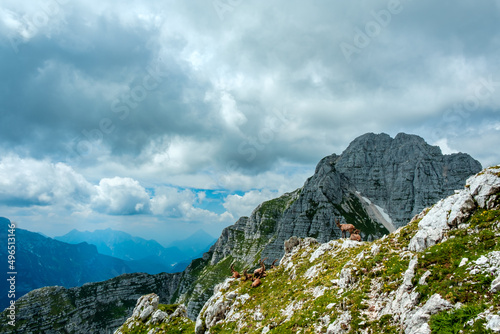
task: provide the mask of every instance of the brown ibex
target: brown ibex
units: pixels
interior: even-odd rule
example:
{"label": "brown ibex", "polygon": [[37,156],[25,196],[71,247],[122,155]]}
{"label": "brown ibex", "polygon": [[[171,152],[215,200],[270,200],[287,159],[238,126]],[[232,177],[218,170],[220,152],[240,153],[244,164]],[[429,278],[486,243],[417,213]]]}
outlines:
{"label": "brown ibex", "polygon": [[235,278],[240,278],[240,274],[236,271],[234,269],[234,262],[231,266],[232,277]]}
{"label": "brown ibex", "polygon": [[251,285],[253,288],[258,286],[262,283],[261,282],[260,278],[256,277],[258,278],[253,277],[252,279],[252,283]]}
{"label": "brown ibex", "polygon": [[267,258],[267,257],[260,261],[260,266],[262,266],[254,271],[254,277],[257,278],[265,277],[266,275],[265,270],[265,266],[264,262]]}
{"label": "brown ibex", "polygon": [[335,222],[337,226],[341,231],[343,239],[345,236],[346,238],[346,232],[348,232],[353,235],[353,231],[356,229],[354,225],[350,224],[340,224],[338,220],[336,219],[335,218]]}
{"label": "brown ibex", "polygon": [[253,279],[253,278],[252,274],[248,274],[247,271],[247,269],[244,269],[243,273],[242,271],[241,280],[244,281],[245,281]]}
{"label": "brown ibex", "polygon": [[277,259],[275,259],[271,265],[271,267],[269,268],[274,269],[278,267],[274,264],[279,260]]}
{"label": "brown ibex", "polygon": [[350,240],[361,241],[360,231],[361,232],[359,229],[356,229],[352,232],[354,233],[350,235]]}

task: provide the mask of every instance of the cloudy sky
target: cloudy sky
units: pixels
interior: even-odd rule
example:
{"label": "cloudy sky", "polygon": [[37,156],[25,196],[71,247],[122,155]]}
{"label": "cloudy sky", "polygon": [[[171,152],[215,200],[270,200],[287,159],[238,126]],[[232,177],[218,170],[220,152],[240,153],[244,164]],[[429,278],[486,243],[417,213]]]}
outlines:
{"label": "cloudy sky", "polygon": [[18,222],[19,226],[54,237],[73,229],[92,230],[110,227],[164,243],[187,236],[201,227],[217,237],[221,229],[250,212],[259,203],[301,186],[321,158],[332,153],[340,154],[354,138],[367,132],[395,134],[405,132],[420,135],[428,142],[440,146],[444,153],[467,152],[486,166],[500,163],[500,1],[431,0],[283,1],[208,0],[204,1],[159,1],[3,0],[0,9],[0,214]]}

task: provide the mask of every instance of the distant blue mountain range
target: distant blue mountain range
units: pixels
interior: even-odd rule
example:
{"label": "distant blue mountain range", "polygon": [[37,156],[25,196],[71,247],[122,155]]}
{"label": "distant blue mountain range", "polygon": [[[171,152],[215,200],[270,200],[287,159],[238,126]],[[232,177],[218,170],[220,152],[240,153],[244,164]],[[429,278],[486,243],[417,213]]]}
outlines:
{"label": "distant blue mountain range", "polygon": [[[16,248],[15,253],[15,273],[17,271],[15,289],[15,299],[37,288],[56,285],[67,287],[81,286],[86,283],[106,280],[124,273],[134,272],[126,262],[120,259],[98,253],[96,246],[85,243],[74,245],[55,240],[27,230],[16,228],[15,233]],[[9,301],[7,294],[8,290],[6,272],[13,272],[8,267],[7,241],[9,220],[0,216],[0,259],[2,259],[3,276],[0,280],[0,290],[6,293],[0,294],[0,305],[2,309],[8,305]]]}
{"label": "distant blue mountain range", "polygon": [[115,257],[124,260],[136,272],[146,272],[152,274],[163,272],[176,272],[184,270],[191,260],[202,255],[217,240],[203,230],[199,230],[185,240],[176,241],[167,247],[164,247],[155,240],[148,240],[138,237],[136,237],[124,232],[110,229],[96,230],[94,232],[73,230],[65,235],[54,238],[57,240],[72,244],[77,244],[83,242],[97,246],[98,253]]}
{"label": "distant blue mountain range", "polygon": [[[168,247],[164,247],[154,240],[146,240],[121,231],[117,231],[109,229],[90,232],[73,230],[67,234],[53,239],[24,229],[16,228],[16,245],[15,264],[17,273],[16,282],[16,299],[32,290],[42,287],[57,285],[67,287],[80,286],[88,282],[94,282],[106,280],[125,273],[142,272],[153,274],[164,272],[178,272],[184,270],[193,258],[199,257],[217,240],[201,229],[185,240],[177,241]],[[8,270],[8,263],[7,242],[9,219],[0,217],[0,259],[6,259],[0,267],[4,268],[0,284],[1,291],[9,291],[6,273],[13,270]],[[9,300],[6,292],[0,296],[0,309],[8,306]]]}

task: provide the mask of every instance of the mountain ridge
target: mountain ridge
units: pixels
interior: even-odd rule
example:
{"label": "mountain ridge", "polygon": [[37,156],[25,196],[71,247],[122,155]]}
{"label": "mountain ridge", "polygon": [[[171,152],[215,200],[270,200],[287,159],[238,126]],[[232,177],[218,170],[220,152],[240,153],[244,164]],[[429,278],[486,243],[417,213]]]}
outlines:
{"label": "mountain ridge", "polygon": [[[220,279],[220,273],[215,275],[232,262],[241,268],[257,267],[259,259],[267,258],[266,263],[270,264],[273,260],[281,258],[283,254],[283,243],[292,236],[303,237],[314,237],[320,242],[340,238],[341,234],[335,223],[337,219],[342,223],[350,223],[360,228],[363,240],[372,240],[380,237],[388,232],[383,223],[376,220],[374,215],[370,213],[370,204],[360,200],[360,194],[391,214],[384,201],[394,193],[407,199],[396,206],[402,213],[391,220],[405,219],[410,220],[416,212],[463,187],[467,178],[481,170],[481,164],[466,154],[443,156],[439,147],[429,145],[420,137],[415,135],[399,134],[393,140],[389,135],[368,133],[355,139],[341,155],[332,154],[320,160],[313,175],[306,180],[303,187],[272,200],[260,204],[249,217],[242,217],[234,224],[224,229],[218,240],[200,260],[191,264],[186,270],[196,272],[196,278],[191,287],[181,293],[178,301],[186,304],[189,317],[194,318],[212,292],[212,288]],[[394,168],[387,178],[383,173],[391,164]],[[361,186],[366,182],[371,184],[365,189]],[[380,190],[385,181],[389,186]],[[406,191],[409,180],[411,192]]]}
{"label": "mountain ridge", "polygon": [[[147,240],[122,231],[107,228],[102,230],[88,231],[81,231],[74,229],[62,236],[56,237],[53,239],[73,244],[85,242],[96,246],[99,253],[115,257],[126,261],[133,271],[140,272],[146,272],[150,274],[155,274],[163,272],[177,272],[185,269],[191,260],[197,256],[201,256],[203,251],[206,251],[215,240],[204,231],[197,231],[184,240],[180,240],[165,247],[153,239]],[[189,245],[196,242],[195,246]]]}
{"label": "mountain ridge", "polygon": [[[96,246],[85,243],[74,245],[66,243],[16,227],[15,231],[17,244],[16,253],[16,268],[19,268],[20,273],[17,277],[16,284],[16,299],[32,290],[45,286],[58,285],[69,287],[79,286],[88,282],[102,281],[132,271],[125,261],[98,253]],[[0,239],[7,241],[7,231],[6,224],[10,223],[9,219],[3,218],[1,222]],[[8,306],[9,300],[6,293],[0,300],[4,307]],[[0,256],[7,259],[7,247],[1,247]],[[5,287],[7,282],[2,280],[1,286],[5,292],[9,290]],[[7,270],[7,260],[4,265]]]}
{"label": "mountain ridge", "polygon": [[[462,188],[468,176],[475,174],[480,170],[480,163],[465,154],[455,156],[461,158],[444,158],[439,149],[426,144],[420,137],[412,135],[399,135],[397,141],[384,134],[380,135],[369,135],[357,141],[377,148],[364,151],[359,151],[363,146],[355,145],[351,147],[353,153],[344,153],[353,157],[333,154],[322,159],[316,167],[315,174],[306,180],[303,187],[272,200],[260,204],[249,217],[241,217],[235,224],[224,229],[217,241],[203,257],[192,261],[190,265],[173,279],[167,294],[162,294],[162,303],[186,303],[187,313],[191,319],[195,319],[205,303],[213,294],[213,287],[225,277],[230,275],[229,268],[232,262],[239,268],[253,269],[261,258],[268,257],[266,263],[270,263],[276,258],[281,258],[284,252],[282,243],[294,235],[300,237],[314,237],[322,243],[341,236],[340,231],[335,224],[336,218],[343,223],[353,223],[360,229],[363,240],[374,240],[388,233],[383,223],[378,221],[372,207],[363,197],[378,206],[396,223],[400,218],[390,216],[391,212],[384,204],[391,192],[406,195],[406,202],[401,205],[401,217],[407,217],[425,202],[415,200],[419,198],[428,201],[435,200],[432,204],[444,197],[443,189],[453,193],[452,188]],[[411,191],[407,193],[403,192],[406,174],[410,175]],[[361,178],[370,183],[366,190],[374,192],[371,196],[363,193]],[[394,157],[385,155],[389,139],[393,145],[391,151]],[[388,178],[382,178],[386,167],[392,165]],[[129,308],[118,315],[122,318],[131,313],[133,309]],[[342,170],[352,174],[354,170],[360,172],[349,178]],[[370,174],[370,170],[379,167],[376,174]],[[365,138],[374,138],[375,143],[369,143]],[[386,182],[389,187],[379,187]],[[433,191],[427,192],[427,185]],[[449,186],[444,187],[445,179]],[[373,180],[380,181],[378,186]]]}

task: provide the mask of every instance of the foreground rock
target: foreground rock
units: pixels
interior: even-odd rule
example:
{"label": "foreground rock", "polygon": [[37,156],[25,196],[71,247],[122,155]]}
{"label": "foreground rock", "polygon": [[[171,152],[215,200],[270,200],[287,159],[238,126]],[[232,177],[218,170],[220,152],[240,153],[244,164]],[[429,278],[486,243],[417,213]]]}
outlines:
{"label": "foreground rock", "polygon": [[187,309],[183,304],[173,307],[170,305],[159,305],[159,296],[153,293],[139,298],[133,312],[132,316],[126,320],[126,322],[115,331],[114,334],[139,333],[170,333],[168,332],[182,333],[193,332],[194,328],[194,322],[187,318]]}
{"label": "foreground rock", "polygon": [[496,167],[486,169],[482,172],[468,179],[464,189],[449,197],[440,201],[426,213],[422,220],[419,223],[419,231],[412,239],[409,246],[410,250],[417,251],[421,251],[441,241],[445,232],[462,224],[478,209],[492,209],[498,206],[500,202],[500,184],[498,181],[500,173],[500,169]]}

